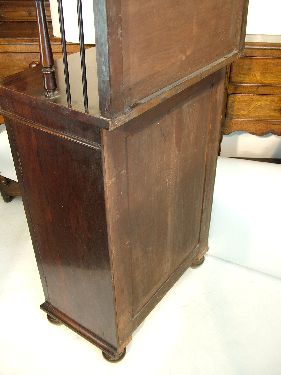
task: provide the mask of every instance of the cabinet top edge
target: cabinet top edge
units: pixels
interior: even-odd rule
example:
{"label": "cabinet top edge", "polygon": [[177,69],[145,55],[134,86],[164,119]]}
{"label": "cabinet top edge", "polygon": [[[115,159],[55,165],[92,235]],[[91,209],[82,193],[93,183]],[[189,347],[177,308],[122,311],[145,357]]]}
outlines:
{"label": "cabinet top edge", "polygon": [[[83,107],[83,97],[77,95],[78,100],[72,108],[68,108],[65,91],[65,84],[62,77],[63,71],[63,64],[61,59],[56,61],[56,71],[59,95],[53,99],[46,99],[44,95],[42,76],[40,66],[6,77],[0,80],[0,94],[2,97],[0,100],[0,114],[2,109],[3,114],[3,102],[13,102],[18,101],[19,103],[31,101],[32,103],[45,108],[46,111],[53,111],[70,117],[75,120],[83,122],[93,126],[108,130],[113,130],[123,125],[132,120],[199,82],[201,80],[232,63],[241,51],[235,50],[235,51],[219,60],[170,85],[135,103],[134,106],[128,108],[122,113],[111,118],[105,117],[100,113],[99,106],[98,85],[97,78],[93,74],[91,86],[93,92],[91,92],[93,105],[89,106],[89,113],[85,113]],[[90,48],[85,52],[94,63],[95,61],[95,48]],[[75,66],[80,63],[78,52],[70,56]],[[79,74],[81,72],[77,69]]]}

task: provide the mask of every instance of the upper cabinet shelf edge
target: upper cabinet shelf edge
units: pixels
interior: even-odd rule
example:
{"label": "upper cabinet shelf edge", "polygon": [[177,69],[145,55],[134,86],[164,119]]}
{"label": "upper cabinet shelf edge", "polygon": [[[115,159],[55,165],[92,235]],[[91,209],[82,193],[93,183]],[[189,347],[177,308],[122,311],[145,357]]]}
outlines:
{"label": "upper cabinet shelf edge", "polygon": [[248,0],[152,0],[101,0],[94,2],[95,21],[100,110],[102,115],[108,118],[116,118],[115,127],[123,122],[123,118],[131,118],[146,110],[151,106],[197,82],[204,77],[231,63],[243,48],[245,38]]}

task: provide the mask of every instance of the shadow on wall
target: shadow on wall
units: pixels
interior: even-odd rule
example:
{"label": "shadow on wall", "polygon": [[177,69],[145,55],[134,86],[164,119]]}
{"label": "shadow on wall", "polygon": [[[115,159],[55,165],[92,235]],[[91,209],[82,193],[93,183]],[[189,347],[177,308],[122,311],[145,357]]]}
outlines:
{"label": "shadow on wall", "polygon": [[221,156],[226,157],[236,157],[259,158],[274,158],[281,159],[281,137],[271,134],[263,136],[257,136],[242,132],[237,132],[223,137],[221,148]]}

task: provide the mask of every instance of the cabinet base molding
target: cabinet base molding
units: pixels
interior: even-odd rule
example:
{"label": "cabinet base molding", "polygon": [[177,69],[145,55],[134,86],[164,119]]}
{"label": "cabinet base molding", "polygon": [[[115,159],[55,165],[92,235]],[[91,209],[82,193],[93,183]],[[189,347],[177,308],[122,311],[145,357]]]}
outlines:
{"label": "cabinet base molding", "polygon": [[53,323],[57,321],[71,329],[76,333],[102,350],[103,356],[111,362],[115,362],[120,360],[124,358],[126,349],[125,347],[118,351],[108,343],[103,340],[90,331],[73,320],[46,301],[39,306],[43,311],[47,313],[47,317],[49,321]]}
{"label": "cabinet base molding", "polygon": [[62,323],[58,320],[52,316],[48,314],[47,313],[47,318],[49,322],[55,325],[62,325]]}

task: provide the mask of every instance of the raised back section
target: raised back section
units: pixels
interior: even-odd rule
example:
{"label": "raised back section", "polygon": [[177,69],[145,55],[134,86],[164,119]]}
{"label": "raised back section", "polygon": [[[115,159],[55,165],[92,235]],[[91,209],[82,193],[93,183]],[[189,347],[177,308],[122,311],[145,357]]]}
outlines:
{"label": "raised back section", "polygon": [[[119,122],[120,115],[127,120],[134,117],[160,103],[165,99],[178,93],[209,75],[231,63],[244,46],[248,0],[93,0],[93,9],[95,19],[97,58],[97,71],[91,66],[87,66],[85,53],[83,19],[86,15],[82,8],[82,0],[77,0],[77,20],[79,29],[80,63],[74,70],[81,70],[83,102],[83,112],[91,114],[90,93],[88,89],[88,79],[94,74],[98,79],[98,98],[101,117]],[[44,0],[35,0],[37,10],[39,30],[41,55],[45,90],[48,98],[62,95],[61,87],[55,85],[52,58],[46,60],[46,56],[51,57],[49,36],[44,8]],[[73,108],[72,93],[76,85],[71,87],[64,25],[63,2],[58,0],[58,7],[61,35],[65,82],[68,108]]]}
{"label": "raised back section", "polygon": [[101,112],[108,117],[113,117],[120,113],[129,111],[137,105],[148,101],[153,96],[163,95],[172,88],[178,87],[179,90],[188,86],[214,71],[231,62],[243,47],[248,0],[106,0],[94,1],[100,101]]}

